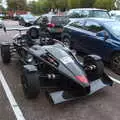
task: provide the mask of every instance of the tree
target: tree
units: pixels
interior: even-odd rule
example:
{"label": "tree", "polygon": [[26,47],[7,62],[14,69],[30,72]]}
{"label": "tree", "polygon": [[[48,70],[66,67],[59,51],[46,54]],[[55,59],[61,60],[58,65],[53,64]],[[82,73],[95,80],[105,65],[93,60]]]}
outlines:
{"label": "tree", "polygon": [[77,8],[75,7],[80,8],[87,8],[91,7],[91,9],[93,5],[95,1],[96,0],[67,0],[68,6],[70,8]]}
{"label": "tree", "polygon": [[[57,9],[61,9],[65,10],[63,9],[80,8],[93,8],[93,7],[97,8],[112,9],[114,8],[114,4],[115,0],[37,0],[39,1],[30,2],[32,3],[28,5],[30,9],[33,13],[41,14],[47,12],[51,9],[53,8],[54,9],[59,8]],[[120,1],[120,0],[116,0],[116,1]]]}
{"label": "tree", "polygon": [[114,0],[96,0],[93,6],[97,8],[108,9],[109,10],[114,9]]}
{"label": "tree", "polygon": [[95,0],[80,0],[80,7],[85,8],[92,8],[94,3],[95,3]]}
{"label": "tree", "polygon": [[27,4],[26,0],[7,0],[8,5],[8,9],[11,10],[26,10],[27,8]]}
{"label": "tree", "polygon": [[81,0],[67,0],[68,8],[75,8],[78,7],[76,8],[80,7]]}
{"label": "tree", "polygon": [[2,0],[0,0],[0,9],[2,6]]}

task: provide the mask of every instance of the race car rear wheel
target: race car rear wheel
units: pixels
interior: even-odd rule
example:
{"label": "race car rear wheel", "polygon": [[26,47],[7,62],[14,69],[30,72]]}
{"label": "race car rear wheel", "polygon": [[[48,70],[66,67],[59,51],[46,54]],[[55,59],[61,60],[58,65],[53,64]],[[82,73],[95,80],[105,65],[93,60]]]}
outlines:
{"label": "race car rear wheel", "polygon": [[39,95],[40,91],[40,86],[39,75],[35,72],[25,72],[21,77],[21,81],[23,88],[24,93],[27,98],[29,99],[33,99],[37,97]]}
{"label": "race car rear wheel", "polygon": [[70,46],[70,41],[68,37],[64,37],[62,41],[69,49]]}
{"label": "race car rear wheel", "polygon": [[120,52],[116,53],[112,56],[111,63],[111,69],[116,73],[120,75],[120,53],[118,53]]}
{"label": "race car rear wheel", "polygon": [[103,75],[104,71],[104,65],[101,59],[97,59],[91,56],[86,56],[84,59],[84,68],[86,72],[88,77],[92,80],[95,80],[99,78]]}
{"label": "race car rear wheel", "polygon": [[10,63],[11,57],[10,49],[10,45],[1,45],[1,55],[3,63],[6,64]]}
{"label": "race car rear wheel", "polygon": [[65,36],[66,37],[63,37],[62,41],[66,47],[71,48],[69,49],[73,49],[73,44],[69,37]]}

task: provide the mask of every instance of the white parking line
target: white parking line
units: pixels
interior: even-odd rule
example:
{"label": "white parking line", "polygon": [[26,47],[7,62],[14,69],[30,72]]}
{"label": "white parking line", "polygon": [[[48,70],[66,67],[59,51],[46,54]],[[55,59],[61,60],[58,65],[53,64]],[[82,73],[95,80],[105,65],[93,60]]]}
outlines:
{"label": "white parking line", "polygon": [[22,112],[21,111],[12,93],[3,75],[1,71],[0,72],[0,81],[3,87],[7,97],[12,108],[17,119],[18,120],[25,120],[25,119]]}
{"label": "white parking line", "polygon": [[109,76],[111,79],[113,81],[119,84],[120,84],[120,80],[118,80],[110,76]]}

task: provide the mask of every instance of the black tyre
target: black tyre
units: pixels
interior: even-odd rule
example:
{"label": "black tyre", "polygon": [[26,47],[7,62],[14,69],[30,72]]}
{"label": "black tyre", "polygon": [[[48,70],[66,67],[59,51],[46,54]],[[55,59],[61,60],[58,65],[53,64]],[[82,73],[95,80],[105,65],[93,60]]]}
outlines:
{"label": "black tyre", "polygon": [[110,65],[111,63],[111,69],[116,73],[120,75],[120,53],[117,53],[113,55],[111,61]]}
{"label": "black tyre", "polygon": [[10,45],[1,45],[1,55],[3,63],[6,64],[10,63],[11,57],[10,49]]}
{"label": "black tyre", "polygon": [[62,41],[69,49],[71,47],[71,43],[69,37],[64,37],[62,40]]}
{"label": "black tyre", "polygon": [[21,25],[20,21],[19,24],[20,25]]}
{"label": "black tyre", "polygon": [[36,72],[30,73],[32,72],[24,72],[24,73],[21,77],[21,81],[23,88],[24,93],[27,98],[29,99],[33,99],[37,97],[39,95],[40,91],[40,83],[38,74]]}
{"label": "black tyre", "polygon": [[[94,58],[90,56],[86,56],[84,59],[84,65],[86,72],[88,76],[89,77],[93,80],[95,80],[99,78],[103,75],[104,71],[104,65],[102,61],[101,60],[97,60]],[[91,68],[92,67],[94,68]]]}
{"label": "black tyre", "polygon": [[33,27],[31,28],[27,31],[27,35],[32,39],[38,39],[39,37],[39,30],[37,28]]}

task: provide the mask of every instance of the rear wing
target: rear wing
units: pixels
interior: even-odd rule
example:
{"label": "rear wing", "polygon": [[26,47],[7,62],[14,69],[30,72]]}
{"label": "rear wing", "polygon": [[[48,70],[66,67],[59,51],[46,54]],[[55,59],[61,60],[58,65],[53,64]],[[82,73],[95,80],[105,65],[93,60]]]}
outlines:
{"label": "rear wing", "polygon": [[3,28],[4,32],[11,31],[19,31],[21,34],[22,31],[26,31],[30,29],[30,28],[34,28],[32,27],[39,29],[40,27],[39,26],[35,26],[25,27],[10,27],[6,28],[4,25]]}

